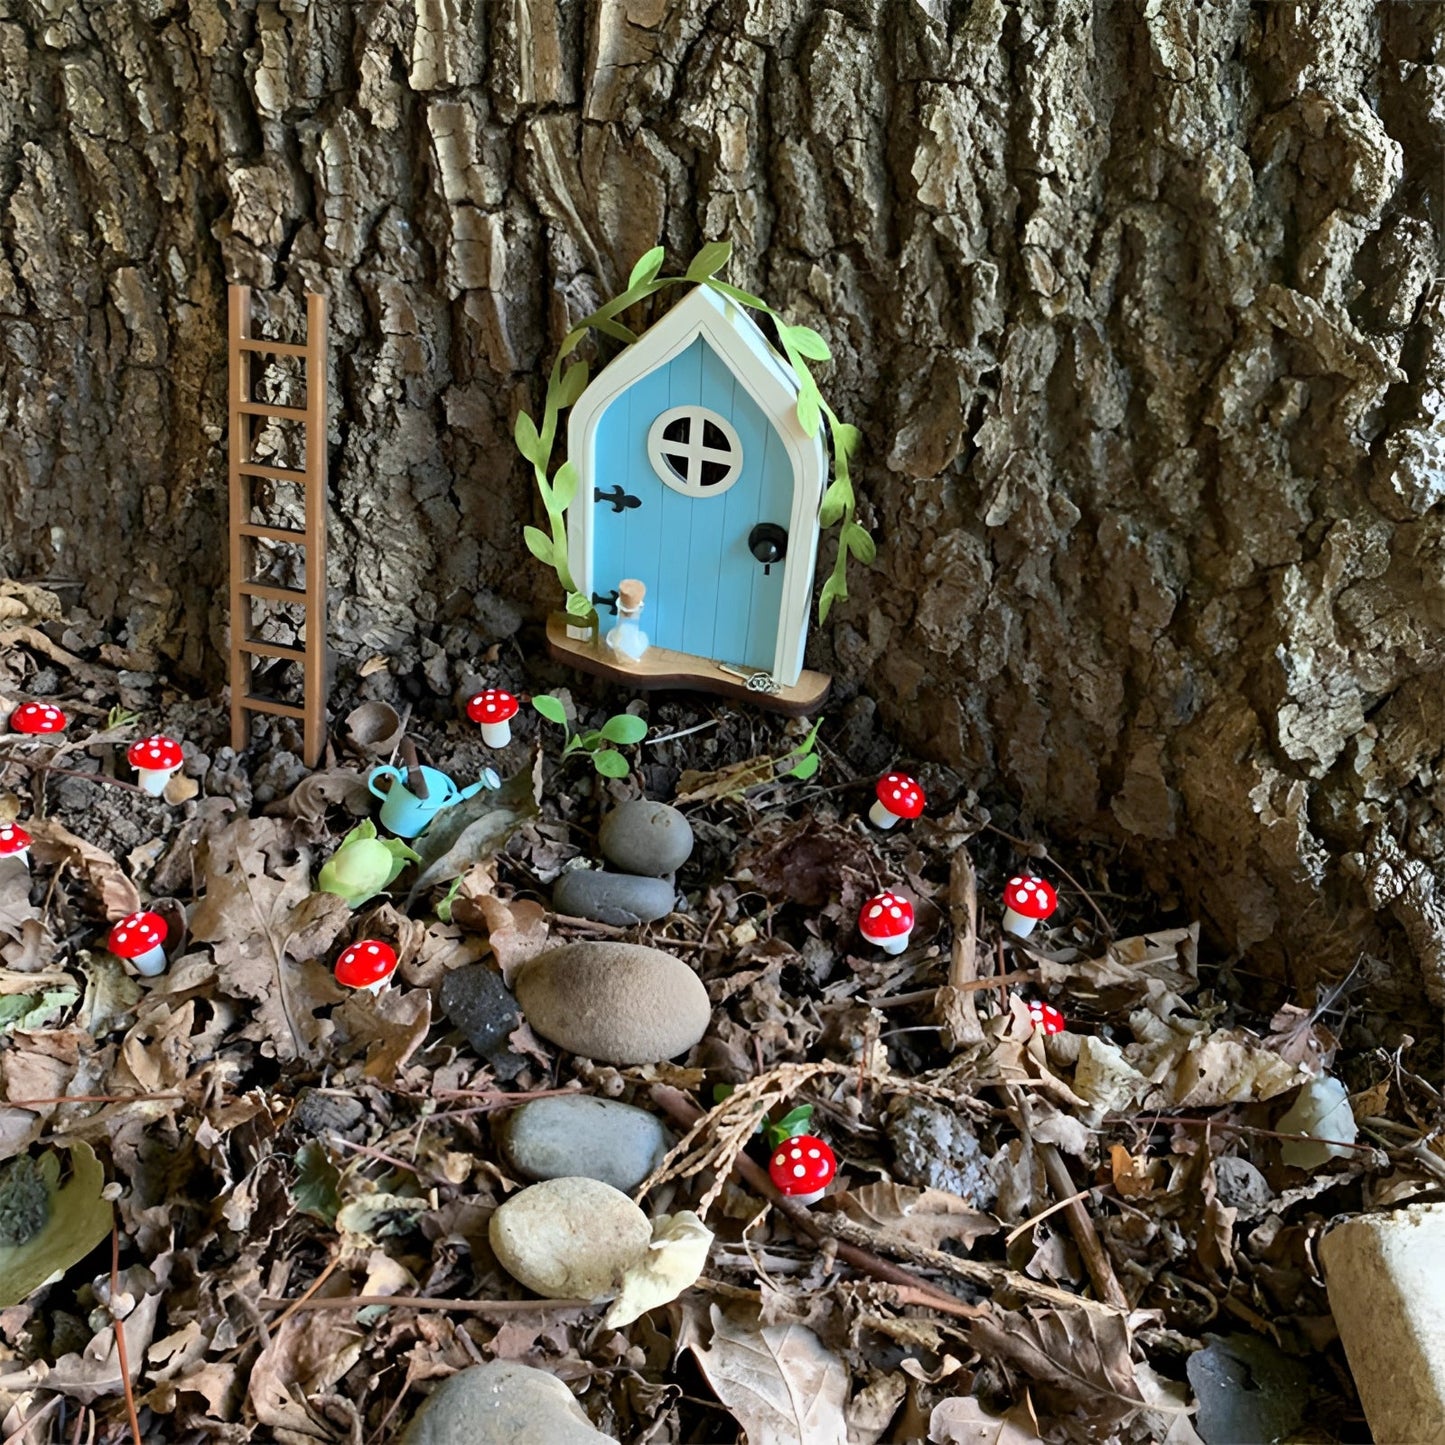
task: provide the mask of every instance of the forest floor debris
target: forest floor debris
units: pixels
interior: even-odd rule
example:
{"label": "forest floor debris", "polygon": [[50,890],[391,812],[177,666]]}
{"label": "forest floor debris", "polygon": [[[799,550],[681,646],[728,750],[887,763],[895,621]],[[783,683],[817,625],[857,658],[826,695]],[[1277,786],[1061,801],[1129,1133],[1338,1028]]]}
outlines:
{"label": "forest floor debris", "polygon": [[[0,823],[17,818],[34,837],[33,866],[0,858],[0,1260],[43,1240],[0,1309],[0,1440],[128,1439],[130,1408],[148,1441],[393,1442],[437,1381],[485,1360],[534,1365],[565,1382],[597,1429],[623,1441],[1160,1441],[1214,1445],[1243,1428],[1299,1441],[1368,1439],[1324,1293],[1316,1247],[1331,1217],[1426,1196],[1445,1179],[1438,1046],[1409,1018],[1382,1024],[1354,1007],[1349,983],[1307,1000],[1214,951],[1192,919],[1161,911],[1106,854],[1038,841],[998,798],[991,809],[952,774],[922,767],[929,814],[883,834],[863,823],[878,772],[896,762],[863,697],[843,702],[814,728],[681,697],[595,698],[545,663],[494,648],[448,698],[379,667],[358,680],[321,767],[308,775],[284,723],[239,757],[224,745],[220,709],[173,693],[44,590],[6,583],[0,709],[39,695],[73,716],[63,738],[0,741]],[[517,1105],[578,1091],[646,1109],[671,1129],[670,1148],[633,1196],[651,1219],[679,1218],[678,1241],[716,1236],[697,1284],[623,1324],[601,1304],[531,1298],[498,1266],[487,1238],[492,1214],[521,1187],[496,1132]],[[524,963],[559,943],[621,939],[665,950],[697,971],[713,1008],[708,1033],[683,1061],[622,1068],[562,1054],[505,1010]],[[630,929],[550,912],[550,889],[570,861],[594,856],[603,813],[643,794],[684,807],[696,841],[668,916]],[[414,843],[421,859],[354,910],[315,880],[373,803],[361,779],[403,737],[463,785],[494,765],[508,784],[449,810]],[[607,777],[524,707],[505,752],[489,752],[456,703],[478,678],[523,697],[550,692],[582,735],[623,704],[650,736],[618,747],[628,775]],[[803,1103],[839,1158],[839,1180],[811,1210],[775,1195],[758,1123]],[[479,966],[492,973],[505,1024],[480,1057],[441,1007],[445,979]],[[170,925],[166,973],[139,981],[103,949],[107,924],[143,905]],[[1059,884],[1060,911],[1026,942],[999,932],[1002,884],[1027,863]],[[187,763],[163,801],[127,781],[125,744],[158,728],[187,739]],[[888,957],[858,938],[859,904],[885,887],[907,893],[918,915],[910,945]],[[363,936],[396,948],[399,984],[375,996],[337,987],[332,955]],[[1069,1028],[1048,1036],[1033,1026],[1026,999],[1058,1006]],[[50,1226],[27,1235],[25,1208],[47,1190]],[[55,1221],[76,1215],[72,1250],[54,1256]],[[661,1265],[639,1300],[667,1295]]]}

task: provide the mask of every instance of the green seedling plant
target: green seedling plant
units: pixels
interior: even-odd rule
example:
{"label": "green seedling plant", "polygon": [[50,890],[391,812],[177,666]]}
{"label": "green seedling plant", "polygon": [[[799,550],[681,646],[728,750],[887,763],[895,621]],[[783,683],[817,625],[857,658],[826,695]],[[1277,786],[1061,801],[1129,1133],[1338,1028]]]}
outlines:
{"label": "green seedling plant", "polygon": [[317,889],[341,897],[353,911],[389,886],[409,862],[420,862],[420,855],[398,839],[381,839],[373,822],[369,818],[348,833],[340,846],[319,872]]}
{"label": "green seedling plant", "polygon": [[832,478],[820,503],[821,526],[841,528],[835,563],[819,594],[819,623],[825,621],[835,600],[847,599],[846,571],[850,556],[870,566],[877,550],[873,538],[858,521],[849,464],[862,437],[858,430],[840,419],[819,391],[808,362],[828,362],[832,356],[824,338],[806,325],[790,324],[762,299],[718,278],[733,254],[730,240],[706,243],[680,276],[661,276],[666,254],[662,246],[651,248],[634,265],[625,290],[576,324],[563,340],[549,375],[540,426],[526,410],[519,413],[514,429],[515,446],[532,467],[548,521],[548,530],[525,526],[523,539],[532,555],[553,569],[566,595],[566,613],[579,625],[597,628],[597,614],[590,599],[579,592],[568,562],[566,512],[577,494],[580,478],[574,462],[566,460],[552,474],[551,463],[562,413],[578,401],[590,378],[587,361],[566,362],[592,331],[632,346],[640,337],[618,319],[631,307],[664,290],[683,284],[702,284],[770,318],[776,330],[777,346],[798,381],[797,418],[808,437],[817,436],[826,419],[825,441],[831,454]]}
{"label": "green seedling plant", "polygon": [[627,712],[609,717],[601,728],[574,735],[568,724],[565,709],[561,701],[552,695],[542,694],[532,698],[532,705],[543,718],[562,727],[566,738],[562,754],[562,762],[580,752],[589,756],[596,771],[603,776],[617,778],[626,777],[630,769],[627,760],[609,744],[628,745],[640,743],[647,733],[647,724],[640,718]]}
{"label": "green seedling plant", "polygon": [[117,704],[110,709],[107,715],[105,726],[106,731],[130,726],[139,720],[140,714]]}
{"label": "green seedling plant", "polygon": [[782,770],[779,776],[805,781],[815,776],[819,770],[821,759],[816,749],[820,722],[814,724],[800,745],[778,760],[777,765]]}

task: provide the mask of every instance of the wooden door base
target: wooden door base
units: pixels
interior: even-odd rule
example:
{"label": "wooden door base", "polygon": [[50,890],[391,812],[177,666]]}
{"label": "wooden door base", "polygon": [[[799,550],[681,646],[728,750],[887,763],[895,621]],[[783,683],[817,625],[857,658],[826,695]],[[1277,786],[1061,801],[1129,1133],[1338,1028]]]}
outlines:
{"label": "wooden door base", "polygon": [[726,672],[712,660],[652,646],[638,663],[624,662],[602,644],[589,638],[581,641],[568,636],[568,620],[564,614],[550,614],[547,625],[548,646],[553,657],[588,674],[604,678],[620,686],[643,690],[667,688],[700,691],[751,704],[761,709],[793,716],[808,716],[821,706],[831,686],[830,676],[804,669],[795,685],[770,692],[749,687],[747,678]]}

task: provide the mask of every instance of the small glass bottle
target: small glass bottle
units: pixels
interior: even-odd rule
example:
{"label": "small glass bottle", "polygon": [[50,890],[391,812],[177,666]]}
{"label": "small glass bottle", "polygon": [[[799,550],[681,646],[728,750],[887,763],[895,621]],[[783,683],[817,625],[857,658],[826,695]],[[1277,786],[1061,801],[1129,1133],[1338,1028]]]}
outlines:
{"label": "small glass bottle", "polygon": [[643,606],[646,588],[643,582],[633,579],[625,579],[618,584],[618,621],[607,633],[605,640],[609,649],[621,659],[633,662],[639,661],[648,651],[649,639],[638,623]]}

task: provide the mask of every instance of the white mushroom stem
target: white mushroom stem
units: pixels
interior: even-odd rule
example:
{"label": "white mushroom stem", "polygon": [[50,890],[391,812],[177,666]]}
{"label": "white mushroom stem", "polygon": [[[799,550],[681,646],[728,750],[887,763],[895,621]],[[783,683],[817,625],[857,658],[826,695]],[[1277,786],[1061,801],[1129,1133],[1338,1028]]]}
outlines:
{"label": "white mushroom stem", "polygon": [[1006,907],[1002,924],[1004,931],[1020,938],[1027,938],[1032,934],[1039,920],[1019,913],[1010,907]]}
{"label": "white mushroom stem", "polygon": [[150,796],[158,797],[162,795],[170,779],[179,768],[151,769],[141,768],[137,770],[137,785]]}
{"label": "white mushroom stem", "polygon": [[892,955],[901,954],[907,947],[911,934],[911,929],[906,932],[894,936],[884,937],[877,937],[866,933],[862,935],[866,941]]}
{"label": "white mushroom stem", "polygon": [[150,977],[161,975],[166,966],[166,956],[162,945],[158,945],[135,957],[130,961],[140,975]]}
{"label": "white mushroom stem", "polygon": [[511,740],[510,720],[502,720],[494,722],[485,722],[481,724],[481,735],[483,743],[490,748],[498,749],[507,747]]}
{"label": "white mushroom stem", "polygon": [[873,803],[868,816],[873,825],[881,830],[890,829],[898,820],[898,816],[889,811],[880,799]]}
{"label": "white mushroom stem", "polygon": [[810,1206],[824,1197],[827,1187],[807,1193],[787,1196],[790,1203],[802,1206]]}
{"label": "white mushroom stem", "polygon": [[393,975],[389,974],[371,984],[361,986],[362,991],[366,991],[374,996],[378,995],[389,987]]}

